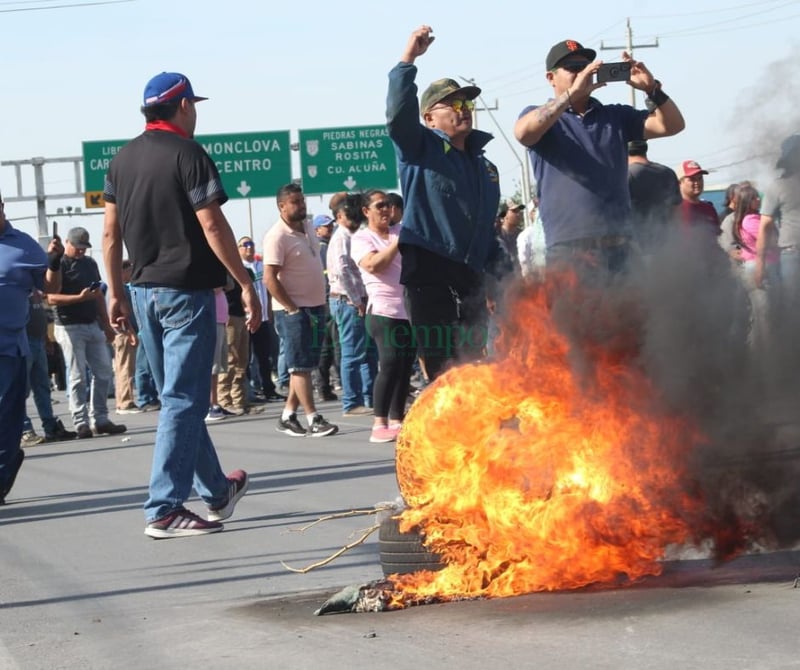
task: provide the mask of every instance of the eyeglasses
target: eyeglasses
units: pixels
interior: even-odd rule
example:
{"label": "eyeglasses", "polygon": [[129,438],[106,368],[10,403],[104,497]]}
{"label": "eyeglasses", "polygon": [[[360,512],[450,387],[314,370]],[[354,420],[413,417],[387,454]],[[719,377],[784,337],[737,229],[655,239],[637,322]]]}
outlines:
{"label": "eyeglasses", "polygon": [[245,248],[254,248],[254,243],[252,242],[244,242],[239,245],[239,246]]}
{"label": "eyeglasses", "polygon": [[474,100],[456,99],[449,102],[445,102],[441,103],[450,107],[457,113],[461,113],[462,109],[466,108],[466,110],[470,112],[474,111],[476,106]]}
{"label": "eyeglasses", "polygon": [[391,206],[389,202],[387,201],[379,201],[371,204],[372,208],[373,207],[376,209],[381,210],[389,208]]}
{"label": "eyeglasses", "polygon": [[558,65],[558,68],[564,69],[572,73],[578,73],[582,71],[589,65],[589,61],[568,61]]}

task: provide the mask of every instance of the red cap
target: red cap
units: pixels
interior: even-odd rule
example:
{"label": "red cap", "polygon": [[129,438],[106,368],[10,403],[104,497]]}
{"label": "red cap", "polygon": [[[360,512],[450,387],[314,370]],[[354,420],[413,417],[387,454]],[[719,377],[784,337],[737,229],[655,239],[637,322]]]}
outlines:
{"label": "red cap", "polygon": [[700,165],[694,160],[686,160],[681,163],[677,171],[677,175],[679,180],[685,177],[690,177],[699,174],[709,174],[707,170],[702,169]]}

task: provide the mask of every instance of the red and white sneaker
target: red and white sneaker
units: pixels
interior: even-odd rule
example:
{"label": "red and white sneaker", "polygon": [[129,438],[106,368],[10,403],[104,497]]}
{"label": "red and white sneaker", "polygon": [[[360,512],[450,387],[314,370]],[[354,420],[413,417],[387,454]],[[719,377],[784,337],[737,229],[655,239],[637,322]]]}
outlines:
{"label": "red and white sneaker", "polygon": [[182,507],[167,515],[151,522],[146,525],[144,533],[149,536],[156,539],[163,539],[208,534],[223,531],[223,524],[216,522],[210,522]]}
{"label": "red and white sneaker", "polygon": [[249,485],[249,478],[246,472],[240,469],[234,471],[227,475],[227,479],[229,484],[228,491],[228,500],[223,506],[214,508],[208,507],[208,520],[211,522],[221,521],[230,517],[233,513],[236,505],[246,491]]}

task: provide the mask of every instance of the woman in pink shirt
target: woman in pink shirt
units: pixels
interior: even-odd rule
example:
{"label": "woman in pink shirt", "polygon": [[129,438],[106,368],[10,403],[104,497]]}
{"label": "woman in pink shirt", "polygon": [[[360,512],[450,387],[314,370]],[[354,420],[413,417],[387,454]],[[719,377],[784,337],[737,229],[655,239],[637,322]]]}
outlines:
{"label": "woman in pink shirt", "polygon": [[750,343],[755,349],[767,346],[766,339],[769,331],[770,303],[780,286],[780,253],[776,239],[768,240],[768,246],[765,257],[765,277],[764,288],[759,288],[755,282],[756,260],[756,246],[760,225],[760,209],[761,201],[759,193],[755,187],[748,185],[740,188],[734,210],[732,227],[735,241],[741,249],[742,271],[742,278],[750,299],[751,307],[751,320]]}
{"label": "woman in pink shirt", "polygon": [[416,354],[416,348],[403,300],[403,288],[400,283],[401,257],[397,250],[401,224],[392,225],[390,204],[384,191],[372,190],[364,194],[363,211],[367,219],[367,226],[354,234],[351,243],[351,256],[358,265],[368,297],[366,320],[367,330],[377,345],[379,360],[379,371],[374,384],[373,395],[374,423],[369,442],[390,442],[396,439],[404,417],[412,367]]}

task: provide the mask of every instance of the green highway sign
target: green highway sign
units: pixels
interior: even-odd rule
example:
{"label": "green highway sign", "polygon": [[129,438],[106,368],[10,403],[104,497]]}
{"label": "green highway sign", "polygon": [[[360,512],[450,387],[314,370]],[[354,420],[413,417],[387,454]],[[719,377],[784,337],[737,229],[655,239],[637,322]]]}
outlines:
{"label": "green highway sign", "polygon": [[196,141],[201,144],[214,161],[218,169],[226,192],[230,198],[251,198],[274,197],[280,187],[292,181],[289,130],[282,131],[259,132],[235,134],[195,136]]}
{"label": "green highway sign", "polygon": [[324,194],[342,191],[365,190],[373,188],[386,189],[396,189],[398,185],[397,166],[394,148],[384,125],[349,127],[303,130],[299,130],[299,140],[302,188],[305,194]]}
{"label": "green highway sign", "polygon": [[[217,166],[226,192],[230,198],[250,198],[273,197],[278,189],[292,180],[291,171],[290,137],[288,131],[279,131],[205,135],[196,136],[195,140],[202,145]],[[87,194],[86,203],[88,207],[103,207],[103,201],[94,196],[103,191],[105,176],[111,161],[128,140],[83,141],[84,190]]]}
{"label": "green highway sign", "polygon": [[[126,144],[129,140],[110,140],[106,141],[89,141],[83,142],[83,159],[84,191],[88,193],[103,192],[105,176],[111,161],[118,152],[120,148]],[[98,207],[103,207],[104,203],[101,198],[96,204],[91,204],[87,197],[87,206]]]}

